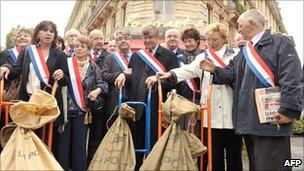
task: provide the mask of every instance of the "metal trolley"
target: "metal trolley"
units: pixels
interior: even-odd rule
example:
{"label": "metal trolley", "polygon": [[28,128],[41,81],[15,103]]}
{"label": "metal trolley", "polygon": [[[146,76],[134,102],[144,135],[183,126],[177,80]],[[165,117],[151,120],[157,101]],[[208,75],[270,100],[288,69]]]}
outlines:
{"label": "metal trolley", "polygon": [[[143,153],[147,157],[151,150],[151,113],[151,86],[148,91],[147,99],[146,103],[145,103],[138,101],[130,101],[124,102],[124,103],[132,105],[143,105],[145,108],[145,121],[146,125],[145,130],[145,147],[141,149],[135,149],[135,152],[138,153]],[[122,102],[122,88],[119,89],[119,94],[118,103],[119,107],[121,106]]]}

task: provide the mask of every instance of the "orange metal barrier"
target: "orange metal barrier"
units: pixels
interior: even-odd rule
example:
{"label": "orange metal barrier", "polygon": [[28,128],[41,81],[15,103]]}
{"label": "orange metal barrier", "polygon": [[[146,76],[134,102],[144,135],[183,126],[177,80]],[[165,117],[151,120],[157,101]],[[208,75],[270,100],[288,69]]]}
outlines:
{"label": "orange metal barrier", "polygon": [[[209,85],[208,88],[207,103],[205,106],[201,106],[200,109],[200,120],[201,118],[200,127],[200,138],[201,142],[204,142],[204,124],[203,126],[204,120],[204,111],[207,111],[207,144],[208,152],[207,150],[208,158],[208,171],[212,171],[212,141],[211,122],[211,99],[212,89],[212,85]],[[162,96],[162,91],[161,82],[158,78],[158,139],[161,137],[162,133],[162,101],[163,97]],[[203,156],[201,156],[200,159],[200,171],[204,170],[203,169]],[[191,132],[194,133],[194,125],[191,125]]]}
{"label": "orange metal barrier", "polygon": [[[3,101],[4,85],[4,80],[3,75],[0,79],[0,118],[1,120],[2,110],[2,106],[4,106],[5,114],[4,112],[5,118],[5,124],[6,126],[9,122],[9,112],[10,106],[14,105],[17,102],[5,102]],[[48,142],[47,144],[50,150],[52,149],[52,142],[53,128],[53,124],[52,122],[48,124],[48,129],[49,127],[48,134]],[[58,85],[57,81],[55,81],[53,86],[52,89],[51,95],[54,96],[55,96]],[[45,140],[45,134],[46,126],[45,124],[42,128],[42,138],[41,138],[44,143]]]}

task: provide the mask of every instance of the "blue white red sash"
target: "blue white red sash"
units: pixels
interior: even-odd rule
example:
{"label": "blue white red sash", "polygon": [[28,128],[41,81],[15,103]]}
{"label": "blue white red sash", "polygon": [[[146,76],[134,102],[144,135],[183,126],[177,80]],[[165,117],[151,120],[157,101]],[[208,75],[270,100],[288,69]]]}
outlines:
{"label": "blue white red sash", "polygon": [[[197,92],[198,91],[195,81],[193,79],[190,79],[186,80],[186,82],[187,84],[193,92]],[[179,61],[181,67],[185,64],[181,61]]]}
{"label": "blue white red sash", "polygon": [[113,53],[113,56],[115,60],[118,64],[122,70],[123,71],[127,69],[128,69],[128,60],[124,57],[123,57],[121,53],[117,52]]}
{"label": "blue white red sash", "polygon": [[226,65],[222,59],[211,49],[210,48],[206,50],[205,53],[205,57],[206,59],[209,58],[213,61],[216,66],[221,66],[219,67],[225,68],[226,66]]}
{"label": "blue white red sash", "polygon": [[247,64],[251,70],[255,75],[262,83],[263,85],[268,87],[272,86],[273,87],[275,86],[274,75],[271,70],[259,55],[254,48],[251,42],[247,42],[247,43],[243,49],[243,53]]}
{"label": "blue white red sash", "polygon": [[75,57],[71,57],[67,58],[67,61],[69,72],[71,84],[70,85],[69,92],[72,99],[81,110],[85,112],[88,111],[88,110],[85,104],[83,90],[82,82],[79,71],[77,62],[77,58],[74,56]]}
{"label": "blue white red sash", "polygon": [[28,49],[30,59],[36,74],[39,80],[46,85],[50,85],[48,83],[50,76],[49,70],[43,55],[42,50],[40,46],[33,45],[29,45],[28,47],[27,45],[27,51]]}
{"label": "blue white red sash", "polygon": [[16,47],[12,48],[8,50],[10,58],[14,61],[13,62],[14,64],[17,60],[17,56],[18,58],[19,53]]}
{"label": "blue white red sash", "polygon": [[166,72],[166,70],[164,66],[162,64],[153,54],[146,50],[142,50],[144,49],[140,50],[136,52],[143,61],[155,72]]}

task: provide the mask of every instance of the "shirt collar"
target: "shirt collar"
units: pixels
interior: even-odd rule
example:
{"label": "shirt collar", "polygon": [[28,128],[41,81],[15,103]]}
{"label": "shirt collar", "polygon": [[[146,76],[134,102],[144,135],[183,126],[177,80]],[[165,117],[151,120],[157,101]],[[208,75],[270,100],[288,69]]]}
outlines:
{"label": "shirt collar", "polygon": [[262,31],[256,35],[251,39],[251,41],[254,47],[256,44],[257,44],[262,37],[265,32],[265,30]]}
{"label": "shirt collar", "polygon": [[[92,48],[90,54],[94,56],[94,52],[95,52]],[[99,51],[95,51],[99,54],[97,55],[98,57],[101,53],[101,50],[97,50]]]}
{"label": "shirt collar", "polygon": [[178,48],[178,47],[174,49],[173,52],[173,53],[177,54]]}
{"label": "shirt collar", "polygon": [[153,50],[152,49],[153,56],[155,54],[159,45],[157,44]]}

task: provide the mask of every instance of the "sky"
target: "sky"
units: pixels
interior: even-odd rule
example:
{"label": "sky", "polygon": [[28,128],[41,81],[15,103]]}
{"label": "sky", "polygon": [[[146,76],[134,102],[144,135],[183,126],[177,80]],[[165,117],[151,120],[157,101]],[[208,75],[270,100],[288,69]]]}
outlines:
{"label": "sky", "polygon": [[[1,33],[1,45],[4,46],[5,44],[5,36],[11,29],[13,27],[19,24],[19,25],[27,27],[35,27],[40,21],[45,20],[50,20],[57,24],[58,31],[60,36],[64,36],[64,29],[68,21],[70,15],[73,9],[75,2],[71,0],[41,1],[24,1],[0,0],[1,10],[1,25],[0,29]],[[303,7],[304,1],[300,0],[279,0],[279,6],[281,9],[281,15],[286,28],[289,35],[293,36],[298,54],[303,64]]]}

